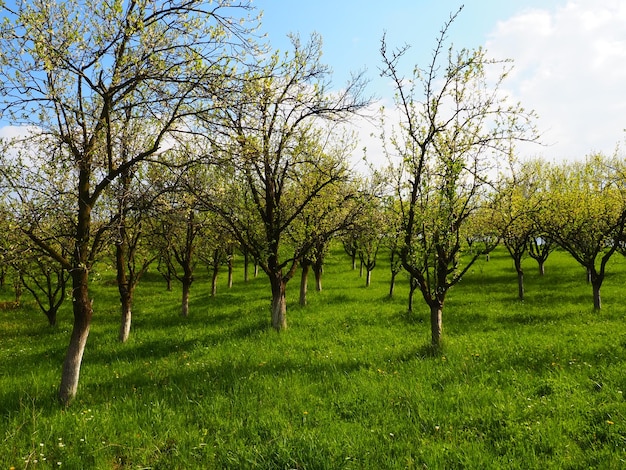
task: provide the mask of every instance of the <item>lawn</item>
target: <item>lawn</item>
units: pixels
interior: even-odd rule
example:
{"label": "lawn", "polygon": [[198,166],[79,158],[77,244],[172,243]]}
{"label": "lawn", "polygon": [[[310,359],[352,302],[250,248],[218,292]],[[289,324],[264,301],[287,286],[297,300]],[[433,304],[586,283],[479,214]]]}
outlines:
{"label": "lawn", "polygon": [[[565,253],[555,252],[546,264],[546,276],[539,277],[534,260],[526,260],[526,301],[518,301],[514,265],[504,250],[496,251],[488,262],[481,259],[449,295],[444,311],[444,350],[435,354],[429,349],[428,309],[416,291],[414,314],[406,313],[408,282],[400,278],[394,299],[387,298],[389,271],[383,260],[375,270],[369,289],[342,252],[336,249],[326,262],[323,292],[314,292],[312,280],[307,307],[298,306],[298,278],[288,285],[288,330],[279,334],[270,328],[270,291],[263,274],[245,284],[241,265],[231,290],[223,278],[216,297],[211,297],[209,276],[201,272],[192,288],[189,319],[180,317],[179,285],[169,293],[158,274],[149,272],[137,290],[132,335],[126,344],[117,342],[119,308],[113,274],[103,263],[93,281],[94,319],[83,363],[77,400],[66,410],[55,399],[71,325],[70,301],[64,305],[57,328],[48,328],[45,317],[24,294],[22,308],[0,310],[0,468],[159,469],[425,469],[550,469],[626,468],[626,275],[626,259],[616,255],[602,290],[603,311],[594,312],[590,286],[585,283],[585,272]],[[0,300],[11,300],[12,292],[5,286]]]}

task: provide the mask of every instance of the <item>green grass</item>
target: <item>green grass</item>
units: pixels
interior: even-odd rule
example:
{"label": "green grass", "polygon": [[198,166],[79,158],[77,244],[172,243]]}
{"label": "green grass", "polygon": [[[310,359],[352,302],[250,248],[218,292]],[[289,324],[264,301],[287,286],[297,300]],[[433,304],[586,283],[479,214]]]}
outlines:
{"label": "green grass", "polygon": [[[394,299],[387,299],[389,273],[383,261],[374,272],[370,289],[350,267],[349,259],[336,250],[328,260],[322,293],[309,290],[309,306],[297,306],[299,279],[288,285],[288,330],[279,334],[270,329],[269,288],[263,276],[244,284],[241,268],[232,290],[220,284],[217,298],[209,297],[209,280],[202,277],[193,285],[189,319],[179,317],[179,290],[168,292],[157,274],[149,274],[140,286],[135,301],[133,330],[128,344],[117,343],[118,319],[117,293],[110,274],[104,270],[93,286],[95,314],[76,401],[65,410],[56,403],[56,392],[71,323],[69,301],[60,314],[58,328],[52,329],[25,296],[23,309],[0,311],[0,468],[173,468],[352,469],[439,468],[573,469],[626,468],[626,307],[623,302],[626,279],[626,259],[616,256],[602,290],[604,310],[595,313],[584,271],[563,253],[554,253],[546,264],[546,276],[539,277],[533,260],[526,261],[526,300],[519,303],[513,263],[501,249],[488,262],[480,261],[448,297],[444,312],[445,349],[439,354],[430,354],[428,310],[417,292],[413,317],[406,313],[407,280],[400,279]],[[0,297],[10,300],[13,293],[5,289]]]}

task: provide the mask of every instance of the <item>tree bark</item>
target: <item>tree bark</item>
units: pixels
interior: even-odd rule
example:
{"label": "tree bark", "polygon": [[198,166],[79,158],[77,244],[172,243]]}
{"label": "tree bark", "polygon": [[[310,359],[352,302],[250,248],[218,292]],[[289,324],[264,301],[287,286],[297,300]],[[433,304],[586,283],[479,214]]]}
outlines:
{"label": "tree bark", "polygon": [[409,286],[408,307],[408,312],[411,313],[413,312],[413,308],[414,294],[418,286],[418,284],[416,280],[412,275],[410,278]]}
{"label": "tree bark", "polygon": [[132,319],[132,287],[126,272],[125,265],[127,261],[129,249],[126,240],[125,230],[123,225],[120,226],[120,235],[121,239],[116,245],[116,265],[118,290],[120,295],[121,311],[121,321],[118,340],[125,343],[129,337]]}
{"label": "tree bark", "polygon": [[189,313],[189,301],[191,285],[193,281],[187,277],[184,277],[182,281],[182,299],[181,316],[188,317]]}
{"label": "tree bark", "polygon": [[371,283],[371,276],[372,270],[368,269],[366,269],[366,287],[369,287]]}
{"label": "tree bark", "polygon": [[591,281],[593,292],[593,301],[595,310],[601,310],[601,292],[600,294],[601,286],[603,281],[603,277],[597,275],[592,277]]}
{"label": "tree bark", "polygon": [[523,269],[521,263],[521,258],[515,257],[514,260],[515,267],[517,275],[518,289],[518,297],[520,301],[524,301],[524,278]]}
{"label": "tree bark", "polygon": [[539,270],[539,274],[540,276],[544,276],[545,274],[545,264],[543,260],[539,260],[538,263]]}
{"label": "tree bark", "polygon": [[92,304],[88,292],[88,272],[86,268],[77,268],[72,272],[73,286],[73,306],[74,320],[72,332],[67,352],[64,360],[60,387],[59,390],[59,400],[64,405],[69,405],[76,395],[79,379],[81,365],[86,344],[89,333],[91,320],[93,315]]}
{"label": "tree bark", "polygon": [[517,271],[518,291],[518,296],[519,300],[523,301],[524,299],[524,278],[523,269],[522,271],[521,269]]}
{"label": "tree bark", "polygon": [[313,266],[313,270],[315,275],[316,287],[316,291],[321,293],[322,289],[322,284],[323,266],[323,262],[319,260],[315,262]]}
{"label": "tree bark", "polygon": [[122,309],[121,322],[119,334],[119,342],[125,342],[128,340],[131,328],[132,316],[132,293],[127,296],[121,299],[121,307]]}
{"label": "tree bark", "polygon": [[441,347],[441,341],[443,329],[442,322],[442,313],[443,307],[441,303],[436,301],[430,305],[431,312],[430,316],[431,318],[431,343],[433,347],[437,349]]}
{"label": "tree bark", "polygon": [[233,254],[232,252],[228,254],[228,282],[227,284],[229,289],[232,288],[233,284],[233,273],[234,269],[233,260]]}
{"label": "tree bark", "polygon": [[211,287],[211,296],[214,298],[217,292],[217,287],[220,261],[219,250],[215,249],[213,256],[212,268]]}
{"label": "tree bark", "polygon": [[272,300],[272,327],[277,331],[279,331],[287,329],[286,313],[286,285],[281,276],[276,276],[271,276]]}
{"label": "tree bark", "polygon": [[307,302],[308,277],[309,267],[309,263],[302,263],[302,267],[300,287],[300,293],[299,304],[302,306],[306,306]]}
{"label": "tree bark", "polygon": [[389,296],[389,298],[392,298],[394,293],[395,287],[395,283],[396,273],[394,272],[392,272],[390,283]]}

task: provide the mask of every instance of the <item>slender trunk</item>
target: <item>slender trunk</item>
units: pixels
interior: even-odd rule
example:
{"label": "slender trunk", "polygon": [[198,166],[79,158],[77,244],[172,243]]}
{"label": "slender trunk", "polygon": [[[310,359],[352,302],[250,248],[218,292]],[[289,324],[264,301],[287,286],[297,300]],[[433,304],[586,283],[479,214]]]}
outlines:
{"label": "slender trunk", "polygon": [[59,392],[59,399],[62,404],[69,405],[76,395],[79,379],[81,365],[86,344],[89,333],[91,320],[93,314],[92,305],[88,292],[88,271],[84,268],[77,268],[72,272],[73,286],[73,307],[74,321],[70,341],[63,365],[61,381]]}
{"label": "slender trunk", "polygon": [[603,280],[603,276],[598,274],[594,274],[596,275],[591,275],[591,281],[593,292],[593,301],[595,310],[601,310],[601,295],[600,291]]}
{"label": "slender trunk", "polygon": [[190,290],[193,280],[186,276],[182,280],[182,301],[181,316],[188,317],[189,313],[189,302]]}
{"label": "slender trunk", "polygon": [[125,342],[128,340],[131,328],[132,316],[132,292],[125,297],[121,299],[121,304],[122,312],[120,329],[119,334],[119,342]]}
{"label": "slender trunk", "polygon": [[437,349],[441,347],[442,331],[443,331],[442,322],[442,313],[443,307],[441,303],[435,300],[430,306],[431,312],[430,316],[431,318],[431,343],[433,347]]}
{"label": "slender trunk", "polygon": [[523,301],[524,299],[524,278],[523,271],[521,263],[521,259],[515,258],[514,261],[516,271],[517,275],[518,287],[518,296],[519,300]]}
{"label": "slender trunk", "polygon": [[356,270],[356,260],[357,256],[356,252],[352,252],[351,257],[352,266],[352,270]]}
{"label": "slender trunk", "polygon": [[313,267],[314,272],[315,276],[316,285],[316,289],[317,293],[322,291],[322,284],[323,264],[321,263],[315,263]]}
{"label": "slender trunk", "polygon": [[254,278],[256,278],[258,277],[259,269],[259,265],[257,261],[255,261],[254,264]]}
{"label": "slender trunk", "polygon": [[233,273],[234,269],[233,262],[233,255],[231,252],[228,256],[228,284],[227,284],[229,289],[232,288],[233,284]]}
{"label": "slender trunk", "polygon": [[53,327],[56,326],[57,318],[57,313],[58,309],[54,308],[51,308],[45,312],[47,318],[49,323],[49,326]]}
{"label": "slender trunk", "polygon": [[371,276],[372,270],[368,269],[366,269],[366,287],[369,287],[371,283]]}
{"label": "slender trunk", "polygon": [[308,275],[309,269],[309,263],[302,263],[302,267],[300,287],[300,293],[299,304],[302,306],[306,306],[307,302]]}
{"label": "slender trunk", "polygon": [[545,264],[543,260],[538,260],[539,275],[542,276],[546,275],[545,274]]}
{"label": "slender trunk", "polygon": [[248,282],[249,280],[249,255],[246,249],[243,253],[244,255],[244,282]]}
{"label": "slender trunk", "polygon": [[395,283],[396,273],[394,272],[392,272],[390,283],[389,296],[391,298],[392,298],[394,293],[395,287]]}
{"label": "slender trunk", "polygon": [[359,277],[363,277],[364,263],[362,259],[360,262],[359,273]]}
{"label": "slender trunk", "polygon": [[214,298],[217,292],[217,288],[219,269],[219,258],[215,254],[212,266],[211,289],[211,296]]}
{"label": "slender trunk", "polygon": [[274,275],[270,276],[272,291],[272,327],[277,331],[285,330],[287,328],[286,313],[286,284],[279,273]]}
{"label": "slender trunk", "polygon": [[410,278],[410,282],[409,286],[410,288],[409,292],[408,305],[408,312],[411,313],[413,312],[413,307],[414,293],[418,285],[414,277],[412,275]]}
{"label": "slender trunk", "polygon": [[126,342],[129,337],[132,319],[132,287],[127,275],[125,267],[127,262],[128,254],[128,247],[125,234],[124,226],[121,224],[120,231],[121,240],[116,245],[116,265],[118,290],[120,295],[121,311],[121,321],[118,339],[121,342]]}

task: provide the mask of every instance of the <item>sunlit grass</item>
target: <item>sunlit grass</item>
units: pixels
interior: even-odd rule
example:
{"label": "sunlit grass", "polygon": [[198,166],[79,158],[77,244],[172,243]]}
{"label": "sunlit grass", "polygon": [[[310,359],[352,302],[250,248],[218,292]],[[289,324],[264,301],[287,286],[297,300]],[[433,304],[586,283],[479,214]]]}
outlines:
{"label": "sunlit grass", "polygon": [[406,314],[407,279],[399,279],[394,299],[387,299],[389,273],[383,261],[374,272],[372,286],[368,289],[339,250],[328,259],[322,293],[310,288],[308,307],[298,306],[297,278],[288,286],[288,330],[279,334],[270,329],[268,284],[262,275],[246,284],[239,277],[230,291],[222,282],[216,298],[209,297],[209,281],[201,277],[193,286],[189,319],[179,317],[180,290],[166,291],[164,282],[154,273],[145,278],[136,296],[132,334],[127,344],[117,343],[118,313],[116,291],[105,268],[94,290],[96,313],[85,356],[78,396],[70,408],[64,410],[54,401],[71,322],[68,301],[54,330],[48,327],[44,316],[26,303],[25,309],[0,311],[3,341],[0,353],[1,467],[30,468],[330,468],[620,468],[626,466],[626,328],[623,301],[626,261],[616,257],[603,288],[603,311],[595,312],[584,272],[564,253],[555,253],[548,261],[544,278],[539,277],[532,259],[526,263],[526,301],[518,302],[515,272],[504,250],[494,253],[488,263],[482,259],[450,294],[444,310],[444,351],[434,355],[429,349],[428,311],[416,291],[414,315]]}

